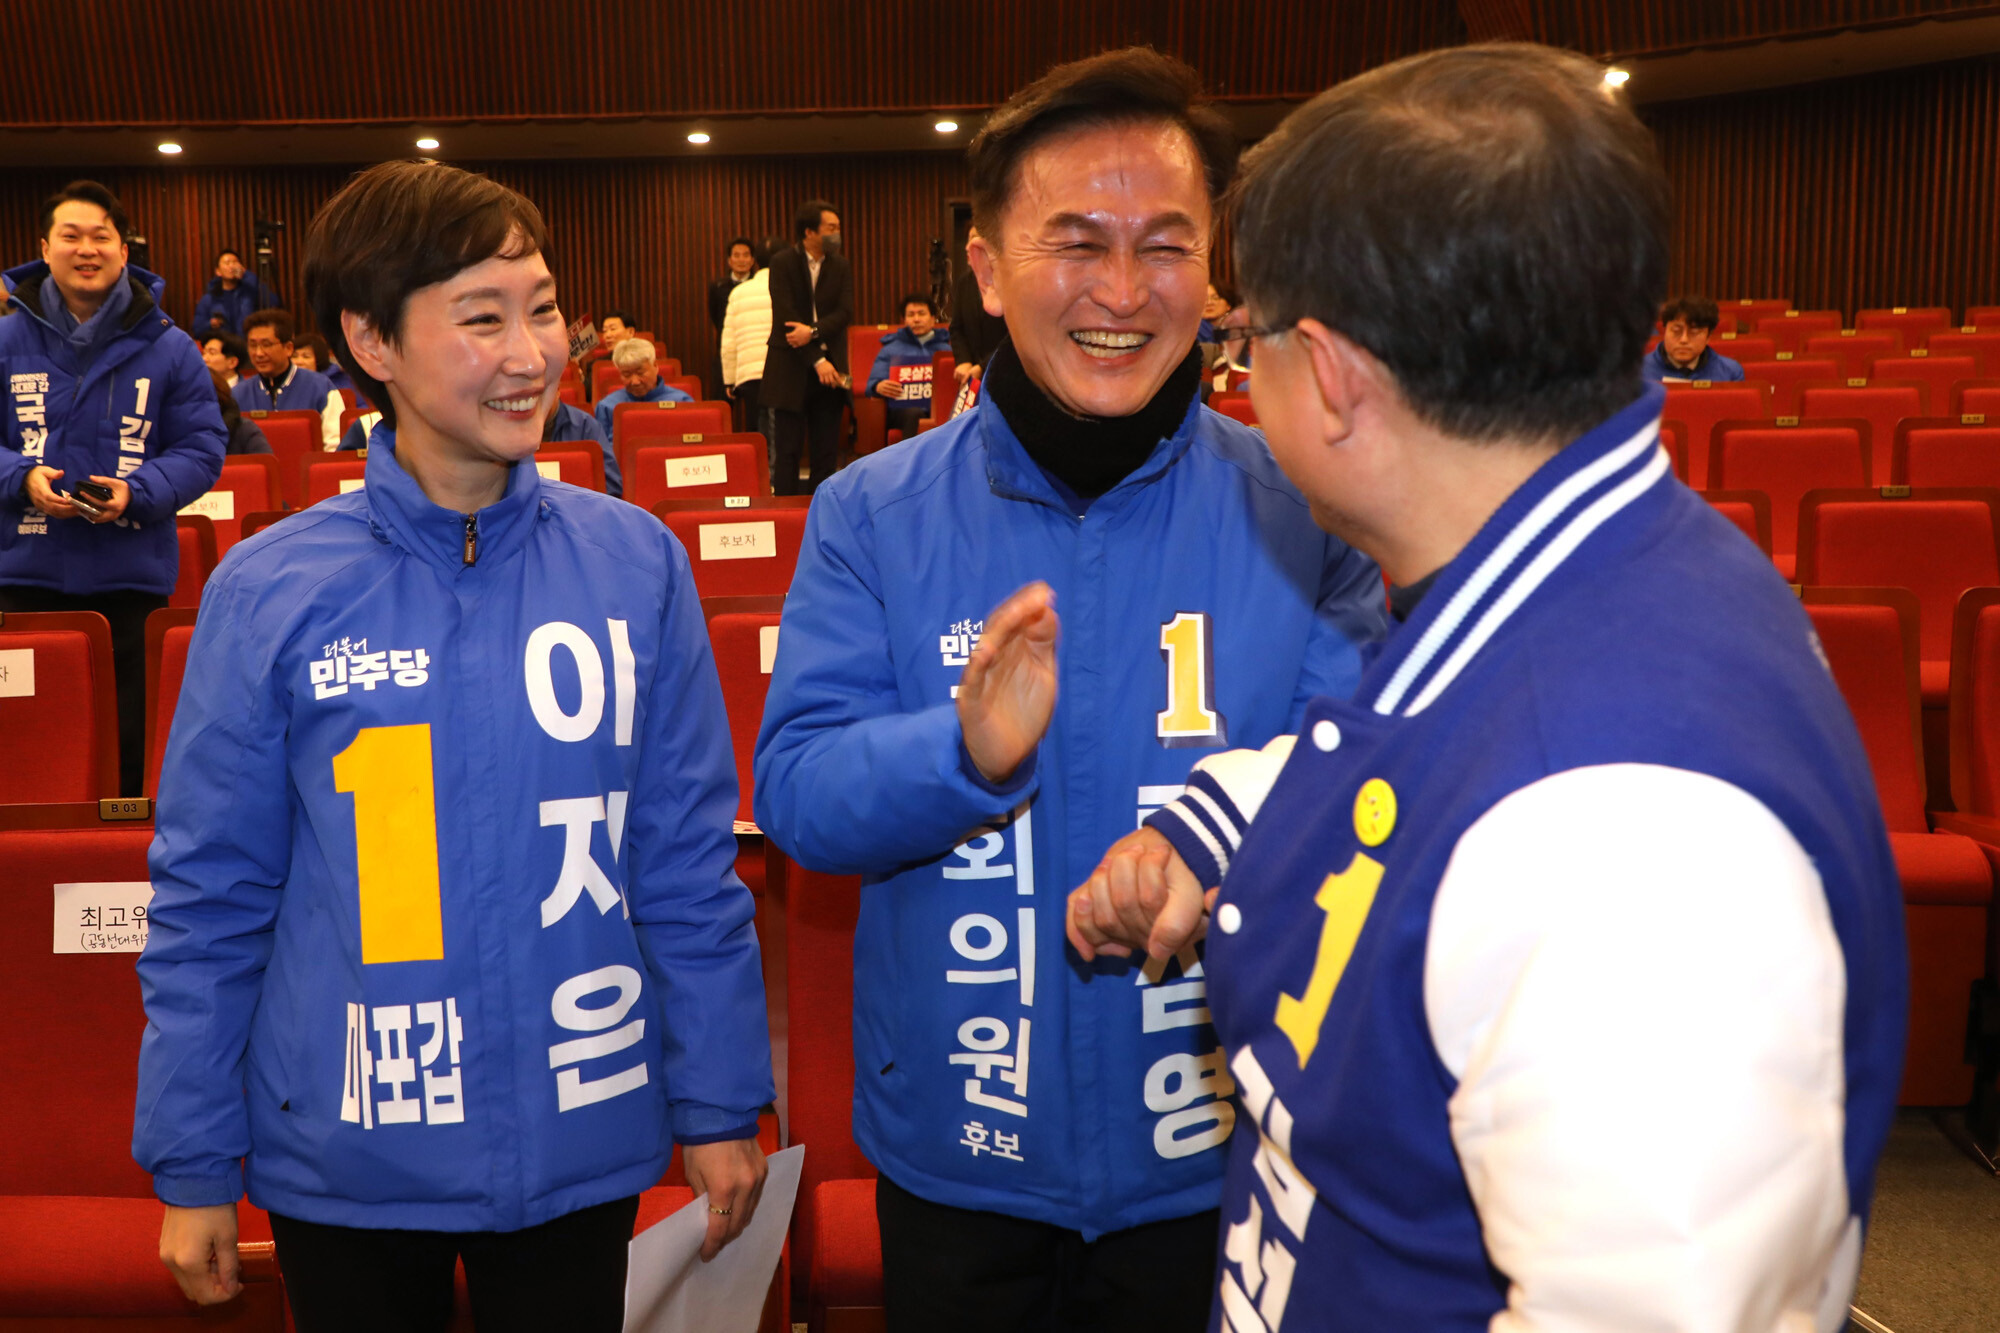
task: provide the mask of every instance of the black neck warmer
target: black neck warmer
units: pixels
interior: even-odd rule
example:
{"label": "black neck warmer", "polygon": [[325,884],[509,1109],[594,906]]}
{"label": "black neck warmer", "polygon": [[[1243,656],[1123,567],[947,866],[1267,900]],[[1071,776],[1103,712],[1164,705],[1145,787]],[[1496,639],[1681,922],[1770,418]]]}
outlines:
{"label": "black neck warmer", "polygon": [[1142,464],[1162,439],[1171,436],[1180,426],[1199,387],[1200,356],[1193,348],[1143,408],[1129,416],[1113,418],[1076,417],[1059,407],[1027,376],[1010,339],[1003,339],[982,379],[981,397],[993,401],[1033,462],[1085,500],[1095,499],[1117,485]]}

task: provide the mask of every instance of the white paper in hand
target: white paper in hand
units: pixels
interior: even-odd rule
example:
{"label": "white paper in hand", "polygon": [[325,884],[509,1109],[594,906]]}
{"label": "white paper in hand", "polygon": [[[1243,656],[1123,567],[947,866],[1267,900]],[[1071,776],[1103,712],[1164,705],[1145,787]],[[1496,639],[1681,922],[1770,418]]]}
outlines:
{"label": "white paper in hand", "polygon": [[699,1252],[707,1231],[708,1201],[705,1194],[631,1240],[623,1333],[755,1333],[790,1223],[801,1173],[803,1145],[796,1145],[769,1157],[767,1181],[751,1224],[709,1264],[700,1263]]}

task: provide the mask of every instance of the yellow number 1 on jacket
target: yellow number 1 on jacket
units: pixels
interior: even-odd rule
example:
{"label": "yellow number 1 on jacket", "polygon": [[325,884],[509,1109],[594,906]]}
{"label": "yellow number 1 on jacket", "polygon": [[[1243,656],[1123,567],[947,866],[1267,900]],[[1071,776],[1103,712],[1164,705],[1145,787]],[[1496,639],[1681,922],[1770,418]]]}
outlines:
{"label": "yellow number 1 on jacket", "polygon": [[1167,669],[1167,707],[1157,713],[1157,736],[1165,747],[1227,744],[1226,720],[1214,707],[1212,628],[1208,614],[1197,612],[1179,612],[1161,626],[1160,647]]}
{"label": "yellow number 1 on jacket", "polygon": [[440,959],[444,957],[430,725],[361,728],[352,744],[332,759],[336,791],[353,794],[362,962],[368,964]]}
{"label": "yellow number 1 on jacket", "polygon": [[1384,865],[1357,851],[1345,871],[1327,876],[1313,899],[1324,914],[1313,971],[1302,998],[1280,993],[1273,1021],[1293,1043],[1302,1071],[1313,1053],[1334,994],[1350,958],[1383,877]]}

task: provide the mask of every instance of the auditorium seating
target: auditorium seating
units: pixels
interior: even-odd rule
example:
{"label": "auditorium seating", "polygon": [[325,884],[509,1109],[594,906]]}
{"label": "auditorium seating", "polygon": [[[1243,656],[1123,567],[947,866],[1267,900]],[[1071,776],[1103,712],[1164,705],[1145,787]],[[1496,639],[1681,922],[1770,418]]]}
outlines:
{"label": "auditorium seating", "polygon": [[1815,334],[1806,339],[1800,358],[1833,359],[1838,365],[1837,376],[1842,379],[1867,375],[1869,362],[1878,357],[1900,355],[1905,348],[1900,332],[1893,329],[1866,331],[1845,329],[1833,334]]}
{"label": "auditorium seating", "polygon": [[1227,392],[1212,395],[1208,402],[1209,407],[1221,414],[1251,427],[1259,427],[1259,422],[1248,392]]}
{"label": "auditorium seating", "polygon": [[339,426],[340,435],[344,439],[350,427],[362,417],[373,412],[372,408],[351,406],[343,410],[340,417]]}
{"label": "auditorium seating", "polygon": [[1971,306],[1967,308],[1964,320],[1964,326],[1979,328],[2000,328],[2000,306]]}
{"label": "auditorium seating", "polygon": [[1669,454],[1674,475],[1685,483],[1688,475],[1685,439],[1685,428],[1682,423],[1663,419],[1660,423],[1660,442]]}
{"label": "auditorium seating", "polygon": [[197,615],[193,610],[170,607],[151,613],[146,621],[146,775],[144,791],[147,798],[156,798],[159,776],[183,680],[188,651]]}
{"label": "auditorium seating", "polygon": [[1734,321],[1734,333],[1743,334],[1751,332],[1759,319],[1772,316],[1779,316],[1793,307],[1788,298],[1743,298],[1718,301],[1719,310],[1725,324]]}
{"label": "auditorium seating", "polygon": [[[0,809],[0,1062],[9,1072],[0,1087],[0,1247],[0,1321],[19,1328],[128,1330],[137,1333],[212,1326],[276,1333],[284,1327],[283,1300],[272,1257],[268,1218],[246,1202],[238,1209],[245,1287],[240,1299],[201,1317],[157,1259],[161,1214],[148,1177],[130,1158],[137,1058],[144,1021],[133,953],[109,951],[138,942],[131,890],[108,894],[117,907],[97,903],[94,922],[79,909],[63,943],[82,952],[52,951],[50,925],[56,885],[144,885],[152,830],[150,822],[100,823],[89,806]],[[57,814],[69,827],[39,827]]]}
{"label": "auditorium seating", "polygon": [[1951,327],[1951,311],[1945,307],[1895,307],[1889,308],[1862,309],[1856,313],[1855,329],[1864,331],[1893,330],[1899,334],[1906,349],[1923,348],[1932,335],[1946,331]]}
{"label": "auditorium seating", "polygon": [[1905,418],[1923,416],[1922,387],[1912,384],[1873,383],[1866,385],[1809,385],[1802,388],[1800,409],[1801,424],[1826,420],[1866,420],[1870,427],[1870,485],[1888,485],[1896,424]]}
{"label": "auditorium seating", "polygon": [[754,823],[752,761],[776,648],[784,598],[780,596],[704,598],[703,605],[735,755],[740,797],[736,820]]}
{"label": "auditorium seating", "polygon": [[7,761],[0,764],[0,804],[90,801],[118,796],[119,751],[110,626],[96,611],[35,612],[0,615],[0,735],[6,739]]}
{"label": "auditorium seating", "polygon": [[218,562],[216,534],[214,524],[205,516],[180,515],[176,520],[179,551],[179,561],[176,585],[168,600],[171,607],[197,607],[205,583]]}
{"label": "auditorium seating", "polygon": [[591,364],[590,398],[593,403],[601,399],[606,395],[622,387],[622,381],[616,367],[608,355]]}
{"label": "auditorium seating", "polygon": [[214,525],[218,559],[246,534],[242,530],[242,517],[253,512],[280,510],[287,508],[278,459],[272,454],[227,455],[218,479],[210,491],[180,511],[184,515],[198,515],[208,517]]}
{"label": "auditorium seating", "polygon": [[1971,355],[1950,356],[1936,355],[1919,351],[1907,356],[1877,357],[1868,371],[1871,382],[1904,382],[1924,385],[1926,393],[1926,413],[1941,414],[1948,408],[1951,388],[1958,381],[1975,378],[1978,374],[1978,364]]}
{"label": "auditorium seating", "polygon": [[726,403],[661,401],[650,403],[623,403],[614,408],[612,443],[621,463],[631,449],[642,443],[690,442],[688,436],[733,433],[733,409]]}
{"label": "auditorium seating", "polygon": [[323,423],[318,413],[300,410],[270,411],[254,411],[250,413],[264,433],[278,462],[285,508],[295,509],[304,506],[302,461],[312,454],[324,451]]}
{"label": "auditorium seating", "polygon": [[1898,424],[1891,462],[1891,484],[1930,487],[2000,486],[2000,421],[1990,425],[1964,425],[1956,418],[1909,418]]}
{"label": "auditorium seating", "polygon": [[1807,382],[1837,382],[1844,377],[1838,361],[1829,357],[1808,357],[1783,360],[1744,362],[1743,368],[1746,381],[1772,385],[1772,411],[1779,415],[1797,415],[1800,384]]}
{"label": "auditorium seating", "polygon": [[1711,338],[1710,347],[1719,353],[1741,363],[1747,360],[1769,360],[1774,358],[1777,349],[1775,340],[1766,335],[1739,333],[1718,332]]}
{"label": "auditorium seating", "polygon": [[1761,491],[1747,490],[1711,490],[1700,494],[1706,501],[1733,524],[1768,557],[1772,554],[1772,510],[1770,498]]}
{"label": "auditorium seating", "polygon": [[2000,378],[1963,380],[1954,385],[1948,415],[1960,417],[1965,424],[1984,424],[1988,419],[2000,423]]}
{"label": "auditorium seating", "polygon": [[600,492],[606,489],[603,450],[593,441],[584,441],[578,446],[544,445],[536,452],[535,463],[541,477]]}
{"label": "auditorium seating", "polygon": [[1844,326],[1840,312],[1827,310],[1788,310],[1779,314],[1763,316],[1755,320],[1751,331],[1774,338],[1779,352],[1799,353],[1806,338],[1819,333],[1836,333]]}
{"label": "auditorium seating", "polygon": [[1862,421],[1823,421],[1807,426],[1752,420],[1718,422],[1713,434],[1707,478],[1712,489],[1761,491],[1768,498],[1771,518],[1770,538],[1766,548],[1788,581],[1795,575],[1799,500],[1811,489],[1867,486],[1869,424]]}
{"label": "auditorium seating", "polygon": [[686,549],[699,596],[783,595],[789,586],[799,554],[807,512],[796,508],[761,508],[746,512],[719,508],[665,513],[663,520]]}
{"label": "auditorium seating", "polygon": [[2000,585],[2000,491],[1983,488],[1915,489],[1893,499],[1867,489],[1809,491],[1800,506],[1797,581],[1807,586],[1904,588],[1914,593],[1919,607],[1920,680],[1923,703],[1940,709],[1947,703],[1953,613],[1960,596],[1967,588]]}
{"label": "auditorium seating", "polygon": [[804,871],[771,845],[766,882],[786,906],[787,1064],[790,1139],[807,1148],[792,1232],[795,1277],[794,1310],[804,1307],[812,1333],[836,1333],[851,1320],[882,1303],[880,1242],[873,1201],[875,1170],[853,1142],[852,949],[860,902],[860,878]]}
{"label": "auditorium seating", "polygon": [[261,511],[244,515],[241,526],[244,539],[251,537],[288,516],[283,511]]}
{"label": "auditorium seating", "polygon": [[662,372],[660,378],[663,383],[688,395],[691,400],[700,401],[704,398],[704,387],[699,377]]}
{"label": "auditorium seating", "polygon": [[366,460],[353,453],[308,457],[303,464],[304,477],[301,489],[304,505],[309,506],[364,487]]}
{"label": "auditorium seating", "polygon": [[760,496],[770,494],[767,445],[760,435],[699,436],[694,443],[649,442],[635,448],[624,476],[624,498],[650,511],[661,500],[672,498],[706,498],[713,506],[726,496]]}
{"label": "auditorium seating", "polygon": [[1744,383],[1730,384],[1692,383],[1665,385],[1664,420],[1677,424],[1685,447],[1688,466],[1687,484],[1698,490],[1707,488],[1706,472],[1712,428],[1717,421],[1770,417],[1770,386]]}
{"label": "auditorium seating", "polygon": [[1901,588],[1808,589],[1804,597],[1825,657],[1855,719],[1873,773],[1904,896],[1911,985],[1908,1044],[1900,1100],[1905,1105],[1959,1105],[1969,1099],[1973,1072],[1964,1057],[1967,1007],[1972,985],[1985,969],[1987,915],[1994,881],[1986,859],[1970,839],[1950,832],[1932,832],[1924,817],[1924,768],[1916,682],[1918,615],[1915,598]]}
{"label": "auditorium seating", "polygon": [[1977,374],[1981,376],[2000,375],[2000,328],[1990,328],[1986,330],[1951,330],[1933,334],[1925,345],[1932,356],[1972,356],[1978,366]]}

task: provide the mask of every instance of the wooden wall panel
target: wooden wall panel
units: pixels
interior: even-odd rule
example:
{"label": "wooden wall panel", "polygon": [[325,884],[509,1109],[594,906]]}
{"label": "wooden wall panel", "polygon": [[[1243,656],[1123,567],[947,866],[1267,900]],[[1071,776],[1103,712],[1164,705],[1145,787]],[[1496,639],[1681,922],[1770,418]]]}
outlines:
{"label": "wooden wall panel", "polygon": [[1992,304],[2000,299],[2000,59],[1989,57],[1942,66],[1646,109],[1677,196],[1673,286],[1723,297],[1789,296],[1802,308],[1837,308],[1849,314],[1869,306]]}
{"label": "wooden wall panel", "polygon": [[[630,309],[692,373],[705,372],[713,347],[705,309],[706,283],[723,272],[725,247],[733,235],[785,235],[797,204],[817,194],[842,211],[846,243],[855,263],[858,318],[871,323],[900,318],[899,297],[928,287],[926,262],[930,238],[950,239],[946,200],[966,194],[962,156],[942,152],[894,156],[834,156],[472,165],[535,199],[551,226],[561,302],[570,317],[619,305]],[[126,204],[135,231],[147,236],[155,269],[168,281],[167,312],[186,327],[221,244],[249,247],[256,212],[288,224],[275,247],[277,289],[309,328],[300,274],[307,223],[350,173],[347,167],[305,167],[280,169],[129,169],[99,174]],[[10,266],[39,256],[34,223],[40,201],[66,181],[66,173],[10,172],[0,178],[0,261]]]}
{"label": "wooden wall panel", "polygon": [[1993,10],[1994,5],[1963,0],[1738,0],[1691,3],[1687,0],[1459,0],[1468,40],[1531,40],[1601,55],[1625,55],[1746,42]]}

